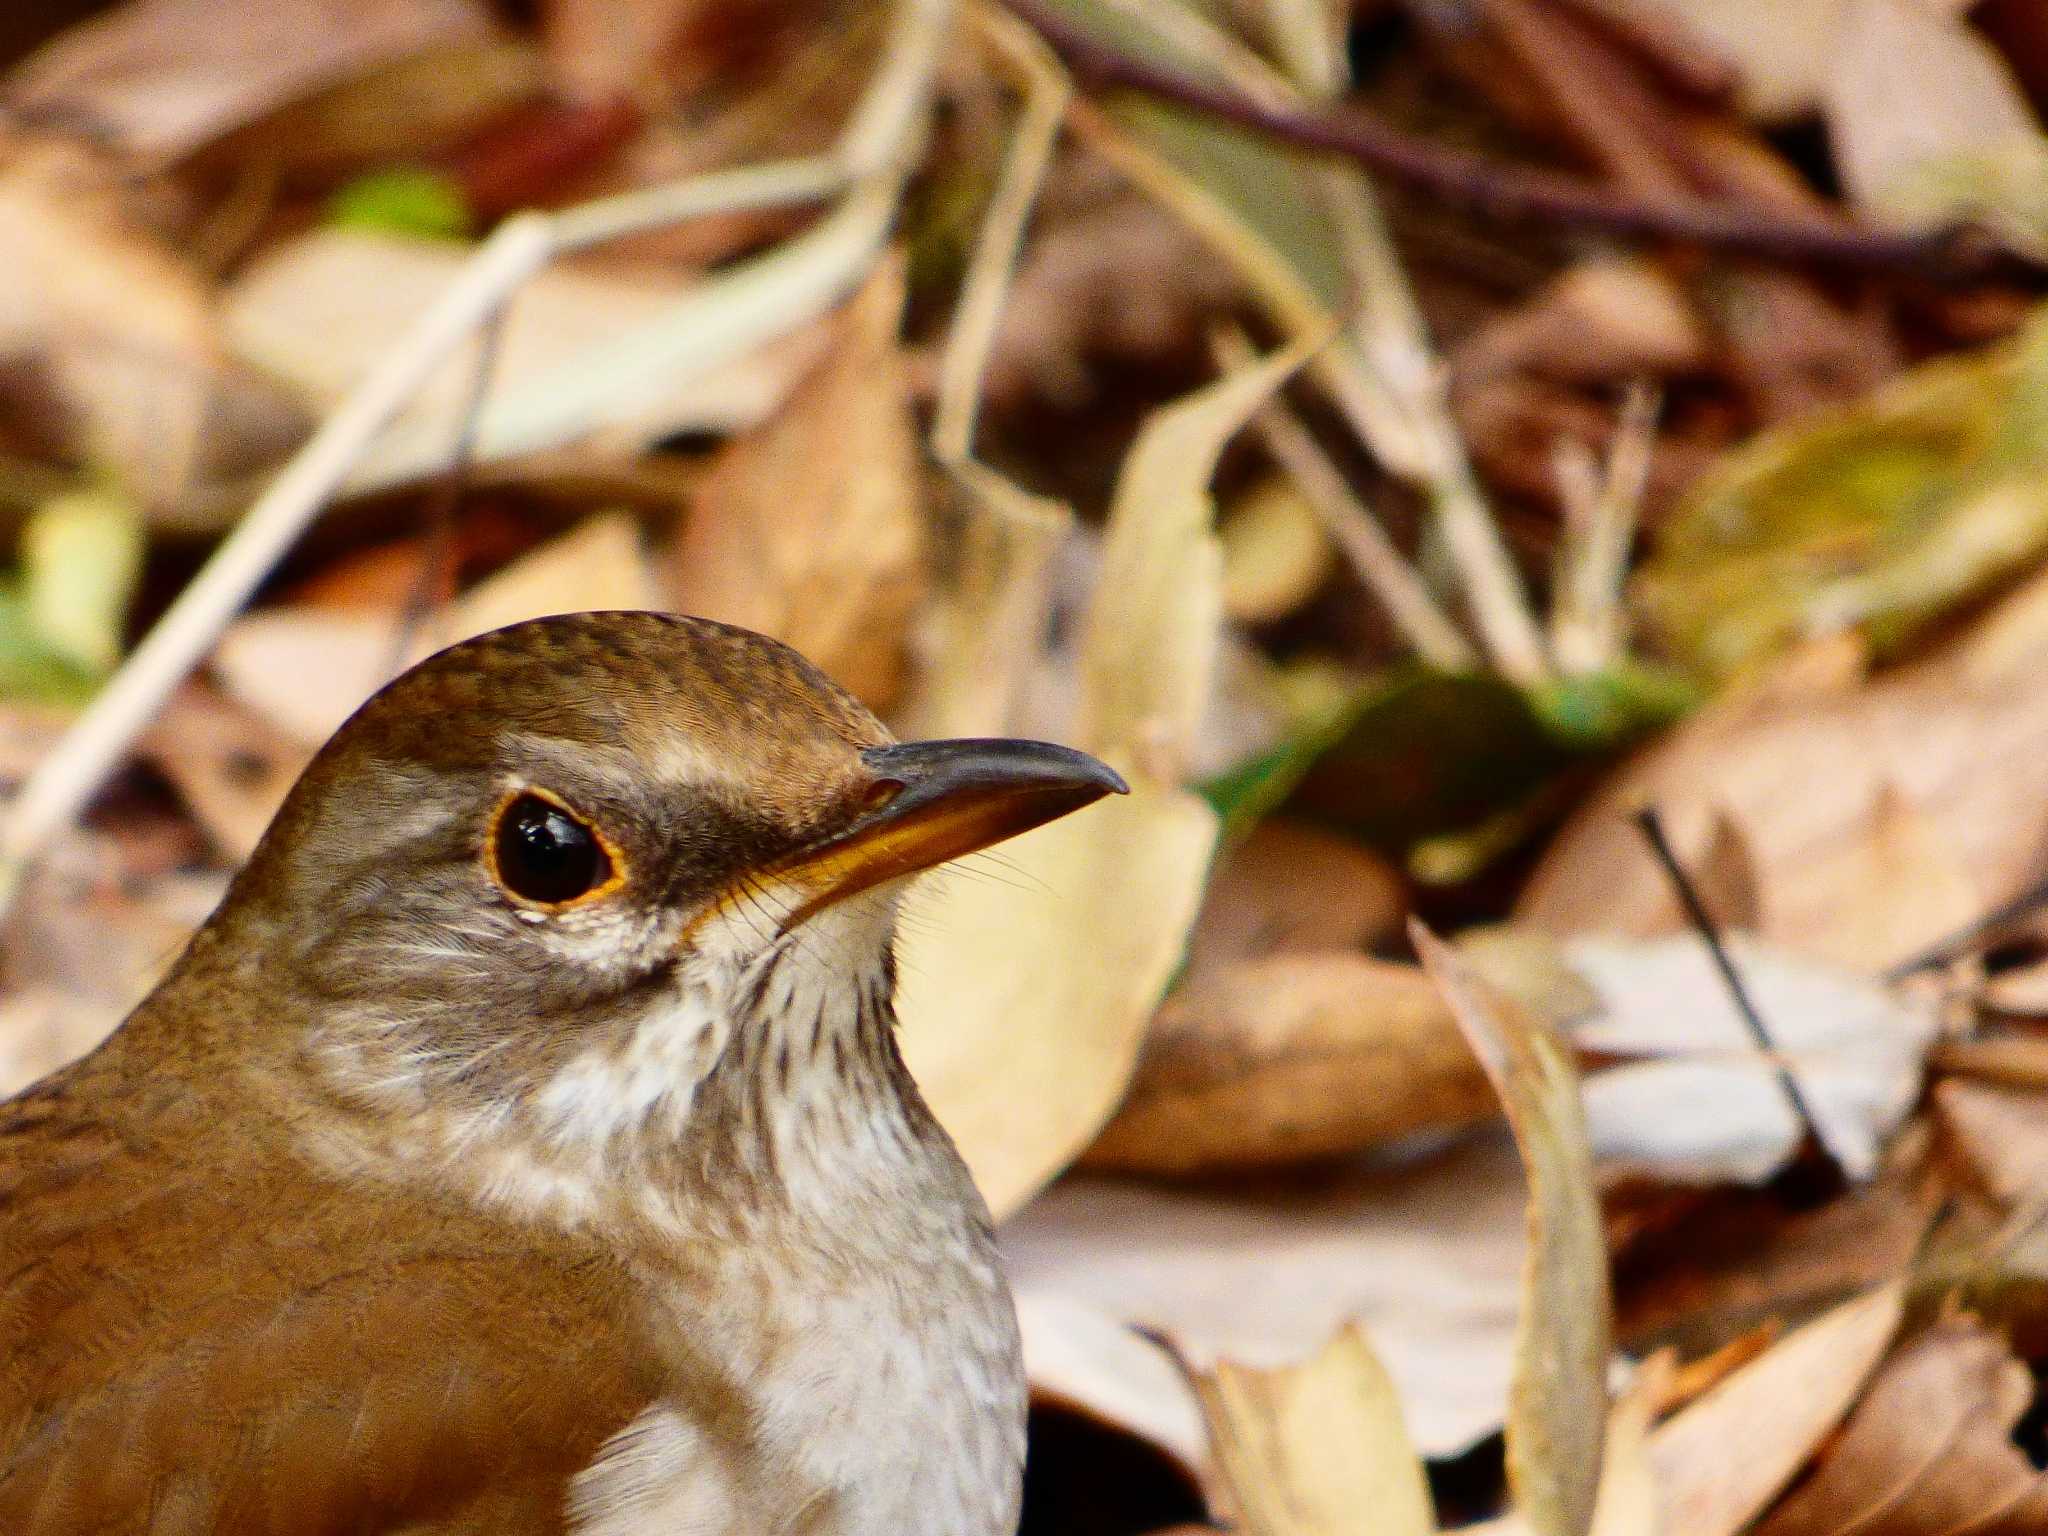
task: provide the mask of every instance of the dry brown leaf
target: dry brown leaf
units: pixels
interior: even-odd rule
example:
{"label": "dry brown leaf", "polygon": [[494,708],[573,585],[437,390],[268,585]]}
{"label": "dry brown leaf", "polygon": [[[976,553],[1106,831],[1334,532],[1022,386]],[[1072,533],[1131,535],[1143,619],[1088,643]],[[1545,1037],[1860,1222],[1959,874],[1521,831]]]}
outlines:
{"label": "dry brown leaf", "polygon": [[1950,1078],[1934,1087],[1933,1102],[1940,1122],[1992,1194],[2009,1206],[2029,1206],[2048,1198],[2048,1096]]}
{"label": "dry brown leaf", "polygon": [[230,694],[296,741],[317,748],[400,665],[459,640],[524,619],[589,609],[661,607],[633,519],[613,512],[595,516],[487,578],[426,624],[409,657],[393,657],[401,621],[391,610],[354,610],[309,606],[258,610],[234,622],[223,636],[212,661]]}
{"label": "dry brown leaf", "polygon": [[247,470],[287,448],[303,424],[297,411],[275,391],[232,365],[221,342],[208,285],[199,271],[132,215],[120,167],[67,141],[0,138],[0,396],[17,422],[35,423],[38,448],[59,456],[105,464],[120,472],[124,486],[157,507],[176,502],[198,482]]}
{"label": "dry brown leaf", "polygon": [[2035,1033],[2004,1033],[1970,1039],[1937,1041],[1928,1056],[1929,1072],[2021,1089],[2048,1089],[2048,1040]]}
{"label": "dry brown leaf", "polygon": [[1406,912],[1406,888],[1398,871],[1382,856],[1345,837],[1303,822],[1268,817],[1219,853],[1190,945],[1189,970],[1281,953],[1370,948],[1394,936]]}
{"label": "dry brown leaf", "polygon": [[1380,1145],[1415,1131],[1470,1123],[1490,1116],[1495,1106],[1487,1081],[1435,987],[1417,968],[1353,953],[1287,953],[1219,966],[1193,979],[1168,1000],[1148,1032],[1130,1094],[1083,1160],[1086,1166],[1161,1174],[1187,1174],[1312,1160]]}
{"label": "dry brown leaf", "polygon": [[1482,978],[1462,957],[1413,919],[1409,928],[1424,965],[1443,994],[1502,1101],[1529,1176],[1528,1255],[1506,1428],[1508,1476],[1518,1510],[1540,1536],[1582,1536],[1592,1528],[1608,1406],[1606,1375],[1611,1344],[1611,1314],[1606,1247],[1578,1078],[1566,1046],[1548,1026]]}
{"label": "dry brown leaf", "polygon": [[[1440,1156],[1375,1165],[1360,1162],[1190,1184],[1090,1174],[1065,1177],[1000,1229],[1005,1264],[1030,1326],[1062,1328],[1085,1317],[1154,1329],[1197,1367],[1225,1357],[1262,1366],[1306,1360],[1351,1320],[1365,1326],[1399,1389],[1403,1412],[1418,1449],[1431,1458],[1457,1456],[1500,1427],[1514,1355],[1516,1310],[1525,1253],[1526,1181],[1507,1135],[1480,1134]],[[1151,1377],[1143,1414],[1115,1396],[1085,1396],[1087,1406],[1140,1432],[1189,1409],[1185,1381],[1163,1384]]]}
{"label": "dry brown leaf", "polygon": [[1879,1372],[1812,1473],[1756,1529],[1756,1536],[1848,1536],[1851,1531],[1881,1531],[1886,1536],[1952,1536],[2043,1491],[2044,1481],[2009,1435],[2033,1397],[2031,1376],[2003,1339],[1970,1316],[1942,1318],[1899,1350]]}
{"label": "dry brown leaf", "polygon": [[1928,817],[1888,783],[1882,786],[1863,826],[1857,827],[1837,854],[1845,896],[1821,922],[1796,927],[1788,921],[1770,925],[1771,937],[1788,947],[1851,969],[1875,974],[1922,951],[1932,940],[1959,930],[1985,911],[1985,902]]}
{"label": "dry brown leaf", "polygon": [[923,589],[925,527],[919,451],[898,331],[904,299],[904,265],[899,257],[884,261],[842,315],[830,351],[769,420],[726,445],[695,496],[674,553],[671,582],[678,608],[772,635],[789,643],[871,706],[882,709],[895,700],[902,681],[908,624]]}
{"label": "dry brown leaf", "polygon": [[1101,575],[1081,632],[1082,699],[1074,738],[1124,771],[1132,790],[1005,845],[1000,872],[954,871],[929,885],[906,927],[899,1006],[905,1055],[934,1112],[954,1137],[996,1215],[1014,1210],[1084,1148],[1106,1122],[1128,1085],[1143,1032],[1183,953],[1217,835],[1217,815],[1200,797],[1178,787],[1214,664],[1220,621],[1219,566],[1208,483],[1224,444],[1304,358],[1298,347],[1228,377],[1150,417],[1125,463],[1112,510]]}
{"label": "dry brown leaf", "polygon": [[1636,931],[1668,906],[1669,892],[1628,813],[1646,802],[1658,805],[1681,856],[1693,864],[1722,808],[1739,820],[1754,852],[1764,912],[1763,936],[1819,947],[1879,905],[1894,905],[1890,933],[1908,950],[1943,937],[1953,895],[1920,910],[1914,890],[1873,890],[1871,840],[1886,824],[1879,812],[1889,794],[1918,827],[1906,844],[1936,849],[1944,887],[1963,881],[1989,907],[2015,894],[2035,876],[2048,816],[2048,671],[2038,664],[2048,633],[2048,578],[2039,578],[2013,595],[1961,640],[1861,687],[1853,686],[1853,646],[1837,645],[1790,657],[1781,672],[1711,705],[1613,779],[1554,841],[1522,895],[1516,917],[1553,932]]}
{"label": "dry brown leaf", "polygon": [[1848,1411],[1884,1353],[1900,1322],[1903,1288],[1890,1285],[1843,1304],[1797,1330],[1652,1433],[1650,1451],[1661,1496],[1662,1536],[1736,1536],[1771,1503]]}
{"label": "dry brown leaf", "polygon": [[1956,16],[1919,0],[1847,0],[1825,82],[1824,105],[1832,156],[1850,199],[1862,213],[1884,222],[1924,227],[1982,207],[1934,198],[1921,176],[1944,160],[2022,150],[2039,139],[2040,126],[2012,70],[1986,37]]}
{"label": "dry brown leaf", "polygon": [[67,30],[0,81],[0,102],[24,118],[78,125],[133,155],[172,160],[296,97],[396,58],[488,37],[491,27],[488,8],[474,0],[278,0],[224,7],[207,0],[131,0]]}
{"label": "dry brown leaf", "polygon": [[1986,980],[1981,994],[1984,1005],[1993,1011],[2016,1017],[2034,1019],[2048,1018],[2048,959],[1994,974]]}
{"label": "dry brown leaf", "polygon": [[[1760,931],[1765,925],[1756,856],[1745,828],[1725,806],[1713,806],[1705,843],[1697,859],[1687,863],[1687,873],[1708,912],[1724,930]],[[1694,931],[1683,903],[1667,879],[1665,904],[1629,915],[1634,919],[1631,936],[1647,938]]]}
{"label": "dry brown leaf", "polygon": [[247,859],[310,756],[309,746],[277,730],[245,707],[203,683],[192,682],[175,694],[138,744],[138,753],[168,779],[226,861],[238,865]]}
{"label": "dry brown leaf", "polygon": [[1466,388],[1502,372],[1525,370],[1572,382],[1595,382],[1698,370],[1710,356],[1710,341],[1680,286],[1665,268],[1644,257],[1607,256],[1576,263],[1523,304],[1478,329],[1452,352],[1449,361],[1455,385]]}
{"label": "dry brown leaf", "polygon": [[1430,1536],[1436,1528],[1430,1489],[1406,1431],[1394,1385],[1360,1327],[1353,1323],[1306,1363],[1275,1368],[1249,1367],[1226,1361],[1195,1377],[1220,1467],[1247,1536]]}

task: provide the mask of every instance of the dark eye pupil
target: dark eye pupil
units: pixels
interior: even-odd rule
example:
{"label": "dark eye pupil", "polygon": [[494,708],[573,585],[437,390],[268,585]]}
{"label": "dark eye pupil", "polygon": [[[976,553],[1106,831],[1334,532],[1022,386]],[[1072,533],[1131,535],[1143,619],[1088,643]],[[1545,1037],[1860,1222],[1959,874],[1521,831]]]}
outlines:
{"label": "dark eye pupil", "polygon": [[610,873],[609,860],[589,829],[563,809],[531,794],[517,798],[500,818],[496,835],[496,862],[500,878],[512,893],[536,902],[559,903],[575,899],[599,885]]}

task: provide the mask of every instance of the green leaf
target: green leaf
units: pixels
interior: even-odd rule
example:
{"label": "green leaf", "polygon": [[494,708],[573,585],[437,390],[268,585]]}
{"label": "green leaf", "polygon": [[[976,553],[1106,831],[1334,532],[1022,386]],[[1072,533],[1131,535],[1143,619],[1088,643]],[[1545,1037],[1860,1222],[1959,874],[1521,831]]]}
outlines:
{"label": "green leaf", "polygon": [[1766,659],[1805,637],[1859,627],[1879,649],[1896,648],[1953,607],[2032,564],[2048,546],[2048,310],[2012,343],[1922,365],[1854,404],[1761,436],[1730,453],[1694,487],[1660,531],[1656,552],[1633,584],[1639,608],[1675,656],[1710,676],[1723,676]]}
{"label": "green leaf", "polygon": [[474,231],[475,219],[463,189],[451,176],[427,168],[402,166],[367,173],[342,186],[332,195],[327,208],[327,222],[332,226],[368,229],[440,239],[465,239]]}

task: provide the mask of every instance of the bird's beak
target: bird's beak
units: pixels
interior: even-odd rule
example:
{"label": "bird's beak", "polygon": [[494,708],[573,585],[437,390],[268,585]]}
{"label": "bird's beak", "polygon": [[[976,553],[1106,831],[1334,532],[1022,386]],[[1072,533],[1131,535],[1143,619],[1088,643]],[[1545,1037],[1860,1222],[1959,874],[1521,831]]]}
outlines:
{"label": "bird's beak", "polygon": [[875,886],[971,853],[1070,813],[1107,795],[1129,792],[1121,776],[1094,757],[1066,747],[1029,740],[967,739],[912,742],[868,749],[860,754],[876,785],[874,805],[840,833],[792,858],[777,872],[812,889],[782,925],[786,931],[824,907]]}

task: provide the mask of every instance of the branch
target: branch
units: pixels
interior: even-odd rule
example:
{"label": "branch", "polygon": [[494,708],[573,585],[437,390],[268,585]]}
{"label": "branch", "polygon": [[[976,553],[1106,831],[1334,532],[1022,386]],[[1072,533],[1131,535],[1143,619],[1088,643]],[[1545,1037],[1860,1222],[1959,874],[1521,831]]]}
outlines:
{"label": "branch", "polygon": [[1455,208],[1492,222],[1539,221],[1573,226],[1628,240],[1669,240],[1782,262],[1808,262],[1861,270],[1909,272],[1949,282],[1974,275],[2011,256],[1983,226],[1962,223],[1924,232],[1895,232],[1818,219],[1785,219],[1754,205],[1637,198],[1577,177],[1507,163],[1405,134],[1352,109],[1342,115],[1261,103],[1231,88],[1129,55],[1060,16],[1046,0],[1004,0],[1010,9],[1040,32],[1083,84],[1096,90],[1127,89],[1311,150],[1347,158]]}

